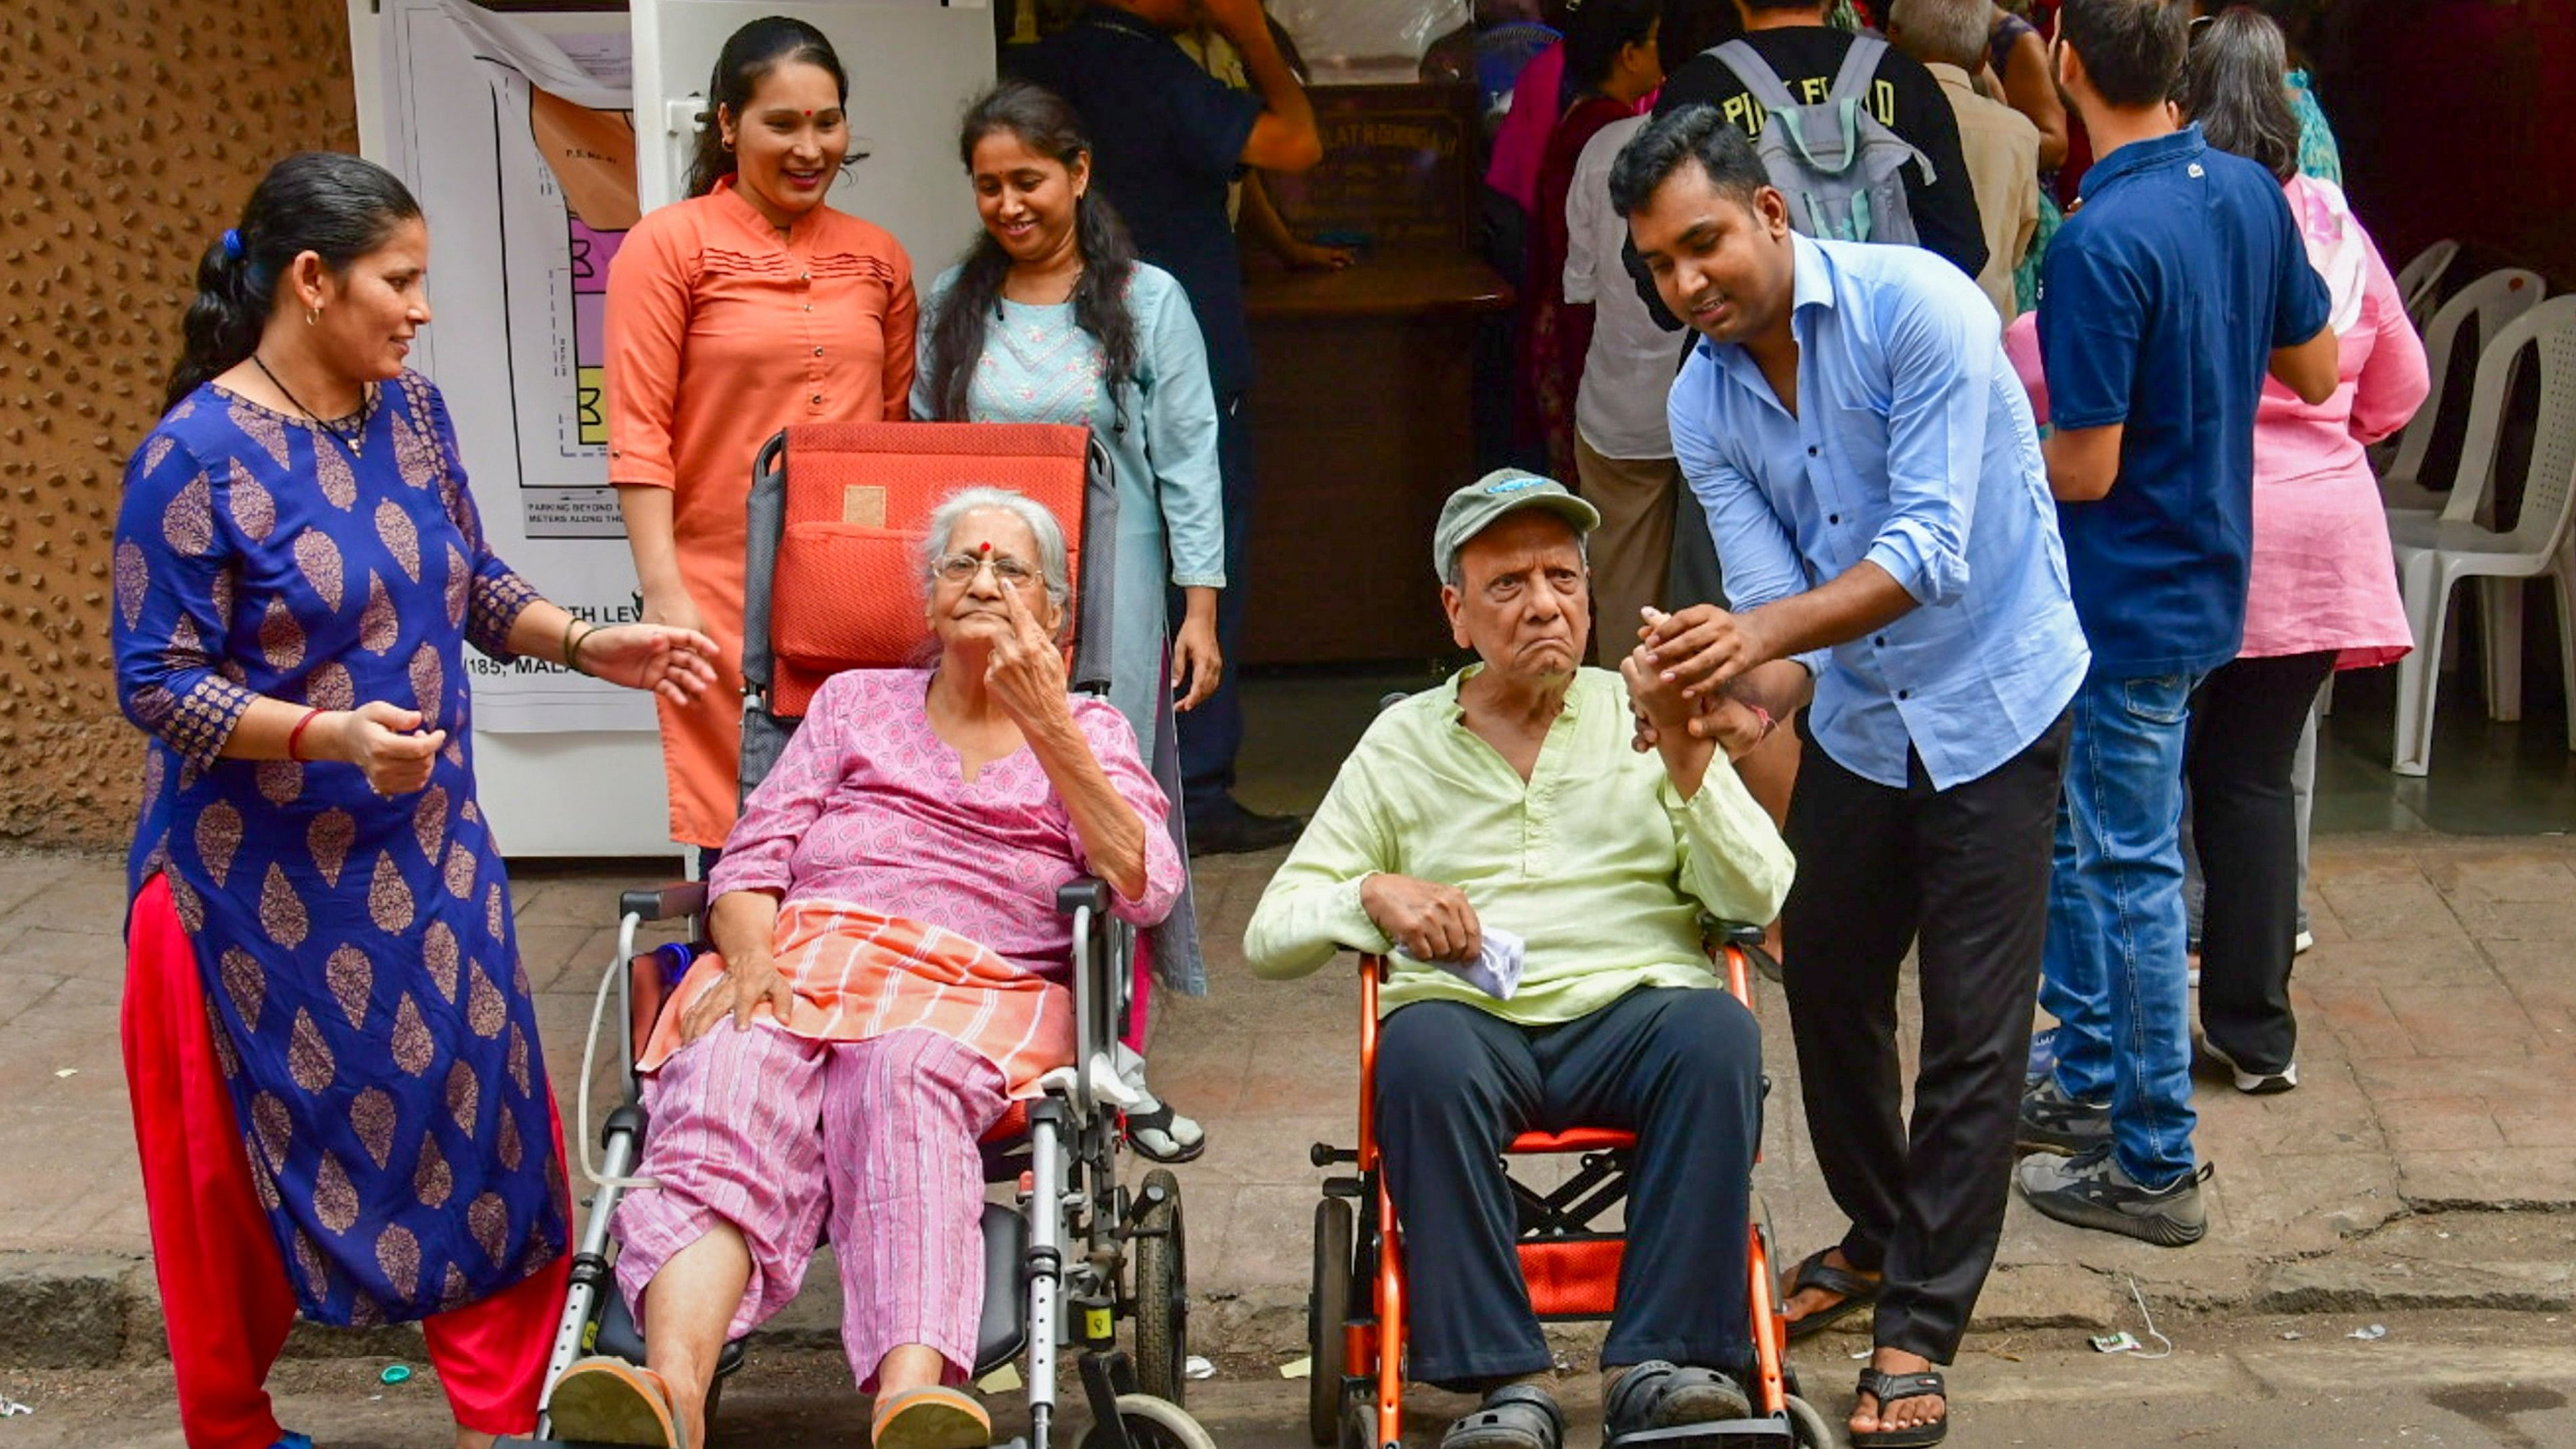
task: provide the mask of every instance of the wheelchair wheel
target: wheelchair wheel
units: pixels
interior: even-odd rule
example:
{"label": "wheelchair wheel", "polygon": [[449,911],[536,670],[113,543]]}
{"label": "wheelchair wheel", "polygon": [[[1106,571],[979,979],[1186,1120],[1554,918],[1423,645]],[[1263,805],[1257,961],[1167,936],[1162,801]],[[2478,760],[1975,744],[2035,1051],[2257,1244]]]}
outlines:
{"label": "wheelchair wheel", "polygon": [[1338,1449],[1381,1449],[1378,1440],[1377,1406],[1373,1397],[1356,1393],[1348,1397],[1346,1405],[1338,1417]]}
{"label": "wheelchair wheel", "polygon": [[[1153,1395],[1140,1393],[1120,1395],[1116,1401],[1122,1426],[1135,1449],[1217,1449],[1216,1442],[1208,1430],[1178,1406]],[[1105,1438],[1096,1427],[1087,1430],[1077,1449],[1103,1449]]]}
{"label": "wheelchair wheel", "polygon": [[1164,1200],[1140,1219],[1139,1235],[1130,1240],[1134,1248],[1135,1364],[1140,1393],[1165,1401],[1176,1408],[1186,1402],[1187,1298],[1184,1224],[1177,1180],[1168,1170],[1158,1169],[1146,1176],[1144,1186],[1161,1188]]}
{"label": "wheelchair wheel", "polygon": [[1309,1396],[1309,1430],[1311,1442],[1320,1448],[1334,1445],[1341,1430],[1345,1375],[1345,1334],[1353,1276],[1354,1216],[1349,1203],[1335,1196],[1319,1200],[1314,1219],[1313,1277],[1306,1309],[1310,1351]]}
{"label": "wheelchair wheel", "polygon": [[1839,1442],[1832,1426],[1819,1411],[1801,1397],[1791,1394],[1784,1399],[1795,1441],[1800,1449],[1832,1449]]}

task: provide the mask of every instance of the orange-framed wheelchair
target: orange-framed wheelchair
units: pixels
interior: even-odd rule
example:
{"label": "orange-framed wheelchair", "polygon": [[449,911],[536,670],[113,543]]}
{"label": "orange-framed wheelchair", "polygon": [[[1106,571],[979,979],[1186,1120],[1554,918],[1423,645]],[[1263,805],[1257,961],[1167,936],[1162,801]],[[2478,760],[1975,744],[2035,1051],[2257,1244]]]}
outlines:
{"label": "orange-framed wheelchair", "polygon": [[[1356,1148],[1317,1143],[1309,1154],[1316,1167],[1352,1166],[1355,1174],[1327,1178],[1315,1212],[1313,1276],[1308,1303],[1310,1439],[1340,1449],[1402,1449],[1407,1307],[1403,1234],[1383,1167],[1375,1110],[1380,988],[1390,970],[1385,956],[1360,958],[1360,1076]],[[1543,1322],[1601,1321],[1612,1317],[1625,1241],[1602,1223],[1629,1195],[1629,1155],[1637,1139],[1626,1130],[1579,1127],[1559,1132],[1522,1132],[1508,1144],[1506,1159],[1577,1156],[1576,1169],[1550,1189],[1510,1179],[1519,1222],[1517,1253],[1532,1308]],[[1837,1442],[1829,1424],[1799,1394],[1796,1375],[1786,1358],[1786,1324],[1769,1254],[1770,1235],[1757,1191],[1747,1233],[1753,1375],[1747,1386],[1753,1418],[1633,1433],[1613,1442],[1627,1449],[1821,1449]],[[1752,971],[1776,972],[1762,953],[1763,928],[1733,923],[1710,923],[1711,957],[1729,992],[1750,1010]]]}

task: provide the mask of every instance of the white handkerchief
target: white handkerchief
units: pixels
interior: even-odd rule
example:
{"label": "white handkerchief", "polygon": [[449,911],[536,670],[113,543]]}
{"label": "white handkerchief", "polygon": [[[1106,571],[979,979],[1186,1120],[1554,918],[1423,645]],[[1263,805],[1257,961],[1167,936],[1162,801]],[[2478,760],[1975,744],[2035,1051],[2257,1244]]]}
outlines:
{"label": "white handkerchief", "polygon": [[[1520,984],[1525,964],[1525,942],[1515,934],[1489,925],[1482,928],[1482,947],[1475,961],[1428,963],[1457,976],[1497,1000],[1510,1001]],[[1413,959],[1398,952],[1407,962]]]}

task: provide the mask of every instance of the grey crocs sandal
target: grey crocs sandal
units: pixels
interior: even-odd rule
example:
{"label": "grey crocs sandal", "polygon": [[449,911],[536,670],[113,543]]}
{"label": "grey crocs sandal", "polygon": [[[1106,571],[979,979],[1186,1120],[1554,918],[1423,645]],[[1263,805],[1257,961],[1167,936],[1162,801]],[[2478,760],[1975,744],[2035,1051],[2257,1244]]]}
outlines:
{"label": "grey crocs sandal", "polygon": [[1561,1449],[1565,1427],[1563,1414],[1552,1395],[1534,1383],[1517,1383],[1504,1386],[1487,1395],[1478,1409],[1454,1422],[1441,1438],[1441,1449]]}
{"label": "grey crocs sandal", "polygon": [[1735,1380],[1715,1370],[1652,1359],[1627,1369],[1611,1388],[1604,1402],[1604,1439],[1614,1439],[1637,1432],[1747,1418],[1752,1414],[1749,1398]]}

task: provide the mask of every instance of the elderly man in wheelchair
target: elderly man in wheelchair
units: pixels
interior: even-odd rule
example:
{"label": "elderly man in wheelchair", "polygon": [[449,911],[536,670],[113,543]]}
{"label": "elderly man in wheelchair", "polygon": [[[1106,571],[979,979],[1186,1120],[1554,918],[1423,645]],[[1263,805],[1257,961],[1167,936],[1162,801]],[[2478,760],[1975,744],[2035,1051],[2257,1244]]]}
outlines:
{"label": "elderly man in wheelchair", "polygon": [[1441,513],[1433,552],[1454,637],[1480,658],[1439,688],[1391,705],[1373,724],[1258,905],[1245,939],[1252,969],[1272,979],[1310,974],[1344,948],[1401,953],[1380,992],[1374,1075],[1376,1133],[1406,1256],[1409,1377],[1484,1395],[1481,1407],[1449,1428],[1443,1449],[1558,1449],[1566,1426],[1551,1389],[1552,1360],[1515,1251],[1515,1205],[1501,1155],[1520,1132],[1612,1127],[1636,1134],[1615,1316],[1602,1352],[1608,1437],[1745,1418],[1753,1349],[1748,1329],[1748,1200],[1761,1111],[1760,1038],[1752,1014],[1713,977],[1700,940],[1702,915],[1758,923],[1776,915],[1793,873],[1787,848],[1719,751],[1749,749],[1770,723],[1733,700],[1686,698],[1637,653],[1616,674],[1584,667],[1590,613],[1584,540],[1599,514],[1554,482],[1505,470],[1452,495]]}
{"label": "elderly man in wheelchair", "polygon": [[687,1446],[704,1442],[707,1398],[722,1350],[791,1300],[827,1225],[844,1281],[843,1341],[855,1376],[876,1401],[872,1441],[883,1449],[967,1449],[990,1442],[990,1420],[960,1387],[974,1370],[987,1255],[978,1238],[985,1180],[977,1143],[1075,1054],[1074,1006],[1065,981],[1071,933],[1056,890],[1086,874],[1108,884],[1111,914],[1141,926],[1161,920],[1181,888],[1184,869],[1164,823],[1168,801],[1142,766],[1126,720],[1107,702],[1070,697],[1060,643],[1069,614],[1067,546],[1054,516],[1018,493],[969,488],[932,515],[926,549],[926,620],[940,652],[930,669],[846,671],[824,683],[780,761],[750,798],[709,880],[713,946],[681,983],[640,1063],[652,1126],[640,1170],[655,1185],[630,1192],[616,1208],[616,1286],[646,1331],[646,1367],[592,1357],[567,1370],[548,1399],[554,1430],[566,1440]]}

